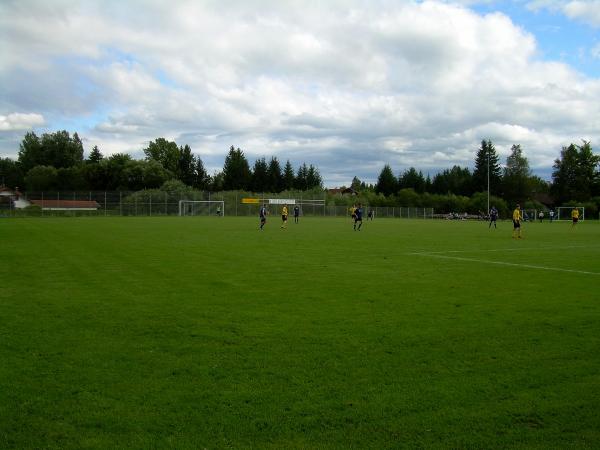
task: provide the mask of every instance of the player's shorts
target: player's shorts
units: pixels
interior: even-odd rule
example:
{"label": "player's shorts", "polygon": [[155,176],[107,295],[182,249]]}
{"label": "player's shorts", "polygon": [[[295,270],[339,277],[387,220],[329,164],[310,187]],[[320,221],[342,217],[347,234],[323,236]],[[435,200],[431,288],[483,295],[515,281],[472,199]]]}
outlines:
{"label": "player's shorts", "polygon": [[519,229],[520,227],[520,221],[516,220],[513,219],[513,223],[514,229]]}
{"label": "player's shorts", "polygon": [[265,223],[266,221],[266,217],[261,217],[260,219],[261,223]]}
{"label": "player's shorts", "polygon": [[361,222],[362,222],[362,218],[360,217],[355,217],[354,221],[356,222],[354,223]]}
{"label": "player's shorts", "polygon": [[288,216],[286,215],[282,215],[281,218],[282,216],[282,221],[287,221]]}
{"label": "player's shorts", "polygon": [[497,221],[497,216],[492,215],[490,218],[490,221],[495,222]]}
{"label": "player's shorts", "polygon": [[574,224],[578,222],[578,218],[572,218],[572,220]]}

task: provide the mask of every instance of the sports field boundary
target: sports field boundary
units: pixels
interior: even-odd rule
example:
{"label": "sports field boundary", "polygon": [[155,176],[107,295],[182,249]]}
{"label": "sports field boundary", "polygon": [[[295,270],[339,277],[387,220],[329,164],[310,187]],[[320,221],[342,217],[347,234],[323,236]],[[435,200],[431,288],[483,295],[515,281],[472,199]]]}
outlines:
{"label": "sports field boundary", "polygon": [[452,250],[436,252],[416,252],[406,253],[410,256],[417,256],[476,263],[481,263],[533,269],[538,270],[554,271],[561,272],[600,276],[600,272],[595,272],[579,270],[536,265],[531,264],[513,263],[502,261],[495,261],[483,259],[448,255],[448,253],[456,254],[459,253],[497,252],[509,252],[529,250],[543,251],[544,250],[570,249],[581,248],[589,248],[589,246],[566,246],[562,247],[537,247],[539,248],[532,247],[526,248],[522,247],[518,248],[491,249],[479,250]]}

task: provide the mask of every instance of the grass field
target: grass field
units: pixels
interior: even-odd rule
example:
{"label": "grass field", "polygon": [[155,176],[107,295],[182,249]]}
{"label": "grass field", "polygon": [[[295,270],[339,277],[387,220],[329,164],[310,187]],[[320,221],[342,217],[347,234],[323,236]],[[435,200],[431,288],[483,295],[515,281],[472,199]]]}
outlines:
{"label": "grass field", "polygon": [[274,216],[261,233],[255,218],[94,218],[0,219],[0,448],[454,448],[600,448],[600,223],[585,222],[572,229],[568,223],[524,224],[524,240],[511,240],[512,223],[500,222],[496,231],[481,222],[389,220],[366,221],[361,232],[354,232],[348,219],[303,218],[283,232]]}

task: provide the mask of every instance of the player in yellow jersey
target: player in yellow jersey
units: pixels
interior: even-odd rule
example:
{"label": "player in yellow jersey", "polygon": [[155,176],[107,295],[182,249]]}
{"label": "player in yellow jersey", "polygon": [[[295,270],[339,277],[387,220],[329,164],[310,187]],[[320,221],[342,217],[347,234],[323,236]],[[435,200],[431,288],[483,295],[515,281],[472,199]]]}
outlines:
{"label": "player in yellow jersey", "polygon": [[577,208],[573,208],[572,212],[571,210],[572,223],[572,227],[573,227],[578,223],[579,217],[579,211]]}
{"label": "player in yellow jersey", "polygon": [[522,238],[521,233],[521,222],[522,218],[521,213],[520,206],[521,205],[517,204],[515,209],[513,212],[513,233],[512,237],[515,238],[521,239]]}
{"label": "player in yellow jersey", "polygon": [[281,227],[282,229],[287,228],[288,212],[287,205],[284,205],[282,209],[282,216],[281,214],[282,219],[282,223]]}
{"label": "player in yellow jersey", "polygon": [[353,205],[353,206],[349,208],[349,210],[351,217],[352,221],[354,221],[356,216],[356,205]]}

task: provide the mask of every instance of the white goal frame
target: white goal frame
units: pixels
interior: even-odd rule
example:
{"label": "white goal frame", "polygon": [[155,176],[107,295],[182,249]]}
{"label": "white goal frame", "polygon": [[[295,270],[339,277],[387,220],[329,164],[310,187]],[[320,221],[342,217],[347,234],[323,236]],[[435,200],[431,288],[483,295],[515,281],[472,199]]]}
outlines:
{"label": "white goal frame", "polygon": [[523,209],[522,208],[521,213],[523,219],[527,213],[527,221],[534,222],[538,219],[538,210],[536,209]]}
{"label": "white goal frame", "polygon": [[[195,201],[190,200],[179,200],[179,216],[184,216],[193,215],[195,214],[186,214],[187,209],[186,206],[189,205],[200,204],[208,204],[209,208],[209,212],[208,216],[211,216],[211,204],[220,204],[220,212],[219,216],[224,218],[225,212],[225,205],[224,201],[220,200]],[[215,210],[215,214],[218,210],[218,206]]]}
{"label": "white goal frame", "polygon": [[[571,215],[571,211],[576,207],[580,212],[579,220],[581,221],[585,220],[585,208],[582,206],[566,206],[562,207],[556,207],[556,214],[554,220],[561,221],[572,221]],[[562,211],[562,216],[561,214]]]}

